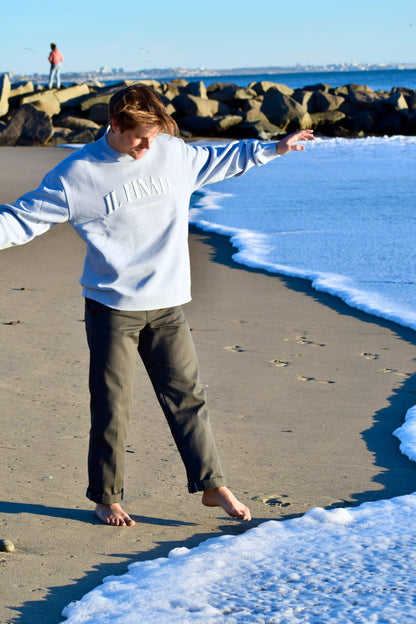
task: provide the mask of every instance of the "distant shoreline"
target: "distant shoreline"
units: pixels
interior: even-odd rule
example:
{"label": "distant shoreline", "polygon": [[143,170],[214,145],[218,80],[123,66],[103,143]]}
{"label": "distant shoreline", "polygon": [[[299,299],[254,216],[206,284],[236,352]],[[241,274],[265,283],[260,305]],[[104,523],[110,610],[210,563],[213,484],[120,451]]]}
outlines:
{"label": "distant shoreline", "polygon": [[[98,70],[79,72],[62,72],[63,82],[76,82],[88,80],[109,81],[152,79],[156,80],[178,78],[203,78],[227,76],[248,76],[260,74],[279,75],[297,74],[338,73],[371,72],[408,71],[416,70],[416,62],[414,63],[367,64],[355,64],[351,63],[341,64],[332,64],[317,66],[276,67],[272,66],[258,67],[246,67],[226,69],[189,68],[161,68],[141,69],[130,71],[102,68]],[[12,82],[19,82],[25,80],[31,80],[37,82],[48,82],[48,73],[22,74],[9,73]]]}

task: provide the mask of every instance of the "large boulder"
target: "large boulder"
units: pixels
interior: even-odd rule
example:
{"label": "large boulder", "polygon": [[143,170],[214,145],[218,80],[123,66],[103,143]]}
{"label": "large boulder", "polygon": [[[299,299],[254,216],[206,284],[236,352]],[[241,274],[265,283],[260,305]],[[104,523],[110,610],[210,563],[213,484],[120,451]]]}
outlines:
{"label": "large boulder", "polygon": [[64,89],[57,90],[55,93],[56,98],[61,104],[66,103],[70,104],[73,102],[77,102],[79,98],[90,93],[88,85],[84,83],[80,84],[73,85]]}
{"label": "large boulder", "polygon": [[180,94],[180,88],[178,85],[171,83],[166,83],[165,85],[164,83],[163,94],[165,98],[166,98],[170,101]]}
{"label": "large boulder", "polygon": [[73,144],[84,144],[93,142],[96,140],[97,132],[98,131],[86,128],[75,130],[66,136],[66,142]]}
{"label": "large boulder", "polygon": [[375,126],[375,116],[374,111],[368,109],[356,111],[354,115],[346,116],[345,119],[341,120],[339,124],[346,132],[346,136],[357,137],[363,137],[372,134],[377,134]]}
{"label": "large boulder", "polygon": [[350,102],[348,98],[345,98],[343,103],[340,106],[338,110],[339,110],[344,113],[347,117],[353,117],[359,113],[363,109],[359,107],[355,106]]}
{"label": "large boulder", "polygon": [[286,85],[278,83],[267,81],[261,81],[259,82],[254,82],[250,83],[249,88],[255,91],[259,95],[264,95],[270,88],[277,89],[282,93],[289,96],[293,96],[294,90]]}
{"label": "large boulder", "polygon": [[200,81],[196,82],[190,82],[185,88],[187,93],[204,99],[207,99],[207,90],[203,81]]}
{"label": "large boulder", "polygon": [[242,121],[242,117],[239,115],[226,115],[222,116],[217,116],[213,118],[216,122],[219,134],[221,135],[226,134],[230,131],[231,128],[234,128],[240,125]]}
{"label": "large boulder", "polygon": [[410,112],[407,121],[406,125],[408,133],[411,135],[416,135],[416,111],[412,111],[414,112]]}
{"label": "large boulder", "polygon": [[208,117],[220,113],[220,103],[217,101],[202,98],[185,93],[182,93],[172,100],[172,104],[179,116],[190,117]]}
{"label": "large boulder", "polygon": [[68,142],[67,137],[72,133],[71,129],[63,127],[54,126],[53,133],[52,137],[48,141],[48,146],[54,146],[63,144]]}
{"label": "large boulder", "polygon": [[97,131],[101,126],[93,121],[92,120],[79,117],[66,113],[63,113],[54,119],[54,126],[68,129],[72,131],[77,130],[89,129],[93,131]]}
{"label": "large boulder", "polygon": [[201,117],[197,116],[193,117],[185,117],[180,121],[180,129],[189,132],[195,136],[208,136],[212,137],[227,136],[235,136],[234,130],[242,121],[242,117],[239,115],[219,115],[212,117]]}
{"label": "large boulder", "polygon": [[339,109],[345,101],[345,98],[340,95],[336,95],[329,92],[321,91],[315,91],[313,95],[313,100],[314,108],[316,112],[320,112],[335,111]]}
{"label": "large boulder", "polygon": [[349,90],[348,85],[343,85],[345,86],[340,86],[335,88],[334,90],[334,94],[336,95],[340,95],[346,97],[348,94]]}
{"label": "large boulder", "polygon": [[317,133],[327,136],[335,137],[338,136],[349,136],[349,132],[346,131],[342,123],[346,118],[345,114],[339,111],[328,111],[324,112],[318,112],[310,114],[311,120],[311,128]]}
{"label": "large boulder", "polygon": [[81,98],[77,103],[80,109],[83,113],[88,112],[93,106],[100,105],[108,105],[110,101],[113,94],[111,92],[107,92],[103,93],[99,92],[98,93],[92,94]]}
{"label": "large boulder", "polygon": [[293,98],[282,93],[279,89],[273,87],[265,93],[261,110],[272,124],[280,128],[290,132],[311,127],[311,119],[309,114],[304,107]]}
{"label": "large boulder", "polygon": [[416,90],[415,90],[409,99],[409,102],[408,106],[410,113],[415,112],[416,112]]}
{"label": "large boulder", "polygon": [[212,116],[200,116],[196,115],[194,116],[190,116],[184,117],[180,120],[179,125],[180,130],[183,131],[184,130],[194,136],[215,136],[216,126],[216,122]]}
{"label": "large boulder", "polygon": [[172,116],[176,113],[176,110],[172,103],[169,100],[166,104],[165,102],[165,108],[167,113]]}
{"label": "large boulder", "polygon": [[246,101],[256,97],[257,93],[253,89],[240,87],[236,85],[226,85],[218,89],[209,92],[209,97],[214,100],[225,103],[231,107],[239,107]]}
{"label": "large boulder", "polygon": [[314,92],[309,90],[300,89],[296,89],[292,95],[293,99],[299,103],[307,112],[312,113],[316,112],[316,109],[314,101]]}
{"label": "large boulder", "polygon": [[59,114],[61,110],[61,105],[56,95],[58,91],[54,89],[52,90],[47,90],[40,92],[28,95],[23,97],[20,102],[20,106],[28,104],[31,104],[40,111],[44,112],[50,117],[52,117]]}
{"label": "large boulder", "polygon": [[29,145],[38,146],[46,144],[53,134],[53,128],[51,118],[44,112],[37,109],[33,104],[24,104],[14,113],[9,122],[0,134],[0,145],[7,146],[12,146],[16,145],[29,146]]}
{"label": "large boulder", "polygon": [[238,127],[238,134],[239,138],[256,138],[264,141],[267,140],[278,139],[286,135],[286,132],[269,122],[265,115],[263,118],[255,119],[254,116],[248,115]]}
{"label": "large boulder", "polygon": [[415,92],[415,90],[409,88],[403,87],[395,87],[390,91],[391,95],[396,94],[394,93],[399,93],[404,96],[406,100],[408,105],[409,105],[410,101],[413,96]]}
{"label": "large boulder", "polygon": [[109,117],[109,107],[107,103],[97,103],[89,108],[88,115],[89,120],[99,125],[103,125],[108,123]]}
{"label": "large boulder", "polygon": [[[151,79],[143,79],[139,81],[141,85],[142,84],[143,84],[151,88],[159,94],[163,94],[164,90],[164,84],[159,81]],[[117,90],[122,87],[118,86]],[[130,83],[132,84],[131,80]],[[124,85],[127,86],[127,84]]]}
{"label": "large boulder", "polygon": [[329,85],[325,83],[317,83],[319,84],[312,85],[308,85],[302,88],[306,91],[309,91],[327,93],[334,93],[334,88]]}
{"label": "large boulder", "polygon": [[189,83],[186,79],[182,78],[176,78],[171,81],[171,84],[176,86],[180,88],[186,88],[189,84]]}
{"label": "large boulder", "polygon": [[10,97],[15,97],[31,93],[34,91],[34,86],[32,81],[23,81],[11,84]]}
{"label": "large boulder", "polygon": [[8,74],[2,74],[0,77],[0,117],[7,115],[9,108],[9,100],[11,88]]}
{"label": "large boulder", "polygon": [[244,112],[244,122],[252,124],[262,125],[263,129],[271,132],[272,133],[278,131],[278,127],[270,122],[268,118],[258,107],[252,107],[248,110]]}
{"label": "large boulder", "polygon": [[390,96],[386,101],[389,105],[397,111],[409,110],[406,98],[402,93],[396,91],[392,92]]}
{"label": "large boulder", "polygon": [[378,106],[380,102],[380,97],[374,90],[367,86],[363,85],[359,85],[352,83],[348,85],[348,92],[346,97],[352,105],[358,108],[364,109],[373,108]]}
{"label": "large boulder", "polygon": [[227,119],[234,117],[239,118],[241,122],[231,125],[227,130],[227,136],[234,138],[241,138],[243,139],[254,138],[262,140],[269,140],[275,138],[280,138],[284,132],[276,126],[272,124],[261,110],[262,98],[256,97],[255,99],[247,100],[244,110],[240,111],[237,116],[228,115]]}
{"label": "large boulder", "polygon": [[129,86],[135,82],[126,80],[111,86],[107,87],[77,98],[73,98],[70,102],[63,104],[62,108],[67,107],[75,106],[79,107],[82,112],[87,112],[93,106],[97,104],[108,104],[113,94],[123,88]]}
{"label": "large boulder", "polygon": [[382,136],[386,135],[390,136],[403,134],[406,129],[409,114],[407,110],[403,112],[408,114],[402,114],[402,112],[392,109],[390,110],[386,110],[375,118],[373,116],[373,122],[369,129],[364,134],[373,134]]}

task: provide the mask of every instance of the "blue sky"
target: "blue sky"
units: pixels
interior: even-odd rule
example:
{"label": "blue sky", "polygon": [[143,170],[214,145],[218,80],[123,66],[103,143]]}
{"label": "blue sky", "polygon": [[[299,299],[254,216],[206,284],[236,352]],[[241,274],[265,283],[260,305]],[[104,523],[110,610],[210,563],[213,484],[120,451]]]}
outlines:
{"label": "blue sky", "polygon": [[396,62],[416,62],[416,0],[285,0],[208,0],[203,2],[179,0],[136,1],[80,0],[50,1],[17,0],[8,3],[1,15],[0,72],[27,73],[47,73],[49,43],[54,40],[64,55],[64,71],[89,71],[103,67],[122,67],[127,70],[174,67],[221,69],[237,67],[286,66],[348,62],[371,63]]}

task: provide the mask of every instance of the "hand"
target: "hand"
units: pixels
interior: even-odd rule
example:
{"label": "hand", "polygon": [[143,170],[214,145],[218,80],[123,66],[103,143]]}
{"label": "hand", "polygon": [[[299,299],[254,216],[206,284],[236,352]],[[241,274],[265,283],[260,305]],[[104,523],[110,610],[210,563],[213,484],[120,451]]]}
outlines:
{"label": "hand", "polygon": [[303,151],[306,146],[298,144],[298,141],[315,140],[315,138],[313,135],[313,130],[308,129],[298,131],[288,136],[276,143],[276,149],[278,156],[283,155],[291,151]]}

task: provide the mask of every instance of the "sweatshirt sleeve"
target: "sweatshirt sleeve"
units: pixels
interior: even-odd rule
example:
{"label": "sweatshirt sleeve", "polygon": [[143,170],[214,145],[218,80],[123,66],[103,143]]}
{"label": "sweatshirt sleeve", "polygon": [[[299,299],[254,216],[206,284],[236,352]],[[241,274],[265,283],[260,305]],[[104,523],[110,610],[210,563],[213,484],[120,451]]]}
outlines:
{"label": "sweatshirt sleeve", "polygon": [[27,243],[35,237],[44,233],[57,223],[62,223],[69,220],[69,209],[65,191],[59,178],[51,171],[43,180],[38,189],[25,194],[12,204],[6,204],[0,205],[0,249]]}
{"label": "sweatshirt sleeve", "polygon": [[276,143],[264,143],[256,140],[234,142],[221,146],[210,145],[206,146],[189,146],[191,150],[191,155],[192,169],[194,176],[194,190],[198,189],[204,185],[214,183],[230,177],[239,176],[243,174],[254,166],[259,166],[265,164],[278,156],[276,149]]}

